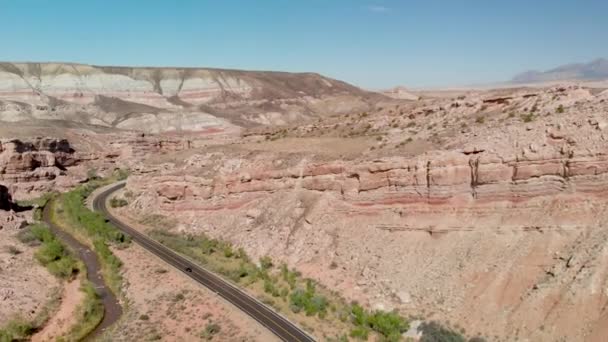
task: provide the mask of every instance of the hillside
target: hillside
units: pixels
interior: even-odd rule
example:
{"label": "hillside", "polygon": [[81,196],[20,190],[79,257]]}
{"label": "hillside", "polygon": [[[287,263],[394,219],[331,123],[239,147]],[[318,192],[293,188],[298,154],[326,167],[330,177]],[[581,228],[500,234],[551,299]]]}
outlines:
{"label": "hillside", "polygon": [[349,84],[312,73],[297,73],[229,70],[198,68],[156,68],[108,67],[61,63],[0,63],[0,121],[14,122],[44,120],[61,120],[126,129],[132,129],[150,132],[179,131],[223,130],[236,126],[277,125],[296,122],[321,115],[339,114],[356,110],[364,110],[381,95],[366,92]]}

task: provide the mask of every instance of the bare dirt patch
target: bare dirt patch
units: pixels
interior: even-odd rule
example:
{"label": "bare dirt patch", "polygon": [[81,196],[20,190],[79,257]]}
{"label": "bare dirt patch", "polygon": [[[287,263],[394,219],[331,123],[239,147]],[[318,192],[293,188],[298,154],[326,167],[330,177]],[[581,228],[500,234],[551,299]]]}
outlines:
{"label": "bare dirt patch", "polygon": [[55,338],[66,335],[71,327],[76,323],[75,319],[78,307],[84,298],[84,293],[80,289],[81,283],[79,278],[68,283],[64,287],[59,309],[47,323],[43,329],[32,337],[32,342],[40,342],[53,340]]}
{"label": "bare dirt patch", "polygon": [[109,332],[101,340],[110,341],[161,340],[169,341],[180,340],[199,340],[210,333],[214,340],[227,341],[273,341],[278,340],[259,324],[224,301],[216,295],[175,270],[144,250],[140,246],[135,245],[127,249],[113,251],[123,262],[126,296],[129,301],[129,307],[122,320]]}
{"label": "bare dirt patch", "polygon": [[44,308],[48,298],[52,297],[53,290],[60,286],[60,282],[49,273],[44,267],[37,263],[34,257],[35,248],[22,243],[14,237],[18,231],[4,229],[0,229],[0,327],[5,324],[16,316],[20,317],[28,321],[33,321]]}

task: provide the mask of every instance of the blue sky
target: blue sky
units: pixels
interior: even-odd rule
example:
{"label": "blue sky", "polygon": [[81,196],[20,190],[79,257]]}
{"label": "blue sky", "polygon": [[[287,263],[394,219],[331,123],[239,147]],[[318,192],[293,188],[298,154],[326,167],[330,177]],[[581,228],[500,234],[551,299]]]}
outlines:
{"label": "blue sky", "polygon": [[508,1],[488,0],[266,0],[181,0],[170,1],[86,0],[0,0],[0,61],[66,61],[106,65],[199,66],[261,70],[314,71],[364,87],[373,89],[402,85],[417,87],[461,85],[503,81],[527,69],[545,69],[570,62],[584,62],[600,57],[608,57],[608,0],[512,0]]}

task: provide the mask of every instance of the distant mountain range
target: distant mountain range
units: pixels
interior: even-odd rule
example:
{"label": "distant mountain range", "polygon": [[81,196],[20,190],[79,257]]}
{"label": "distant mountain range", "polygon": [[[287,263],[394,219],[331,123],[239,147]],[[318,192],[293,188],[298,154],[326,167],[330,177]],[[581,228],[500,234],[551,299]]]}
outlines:
{"label": "distant mountain range", "polygon": [[600,58],[588,63],[571,64],[565,65],[546,71],[528,71],[515,76],[511,81],[513,83],[532,83],[556,81],[567,80],[587,80],[592,81],[608,79],[608,59]]}

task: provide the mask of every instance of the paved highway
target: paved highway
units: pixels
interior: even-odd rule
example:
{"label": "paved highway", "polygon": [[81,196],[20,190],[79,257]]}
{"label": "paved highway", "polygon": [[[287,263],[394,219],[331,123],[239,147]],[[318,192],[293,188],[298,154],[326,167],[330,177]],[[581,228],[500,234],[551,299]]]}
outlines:
{"label": "paved highway", "polygon": [[93,208],[104,215],[114,225],[125,233],[131,236],[134,241],[169,264],[173,266],[228,301],[263,325],[283,341],[315,341],[312,337],[295,325],[268,307],[218,276],[195,264],[168,248],[125,224],[109,213],[106,206],[107,199],[114,192],[124,187],[125,183],[119,183],[110,187],[99,194],[93,199]]}

